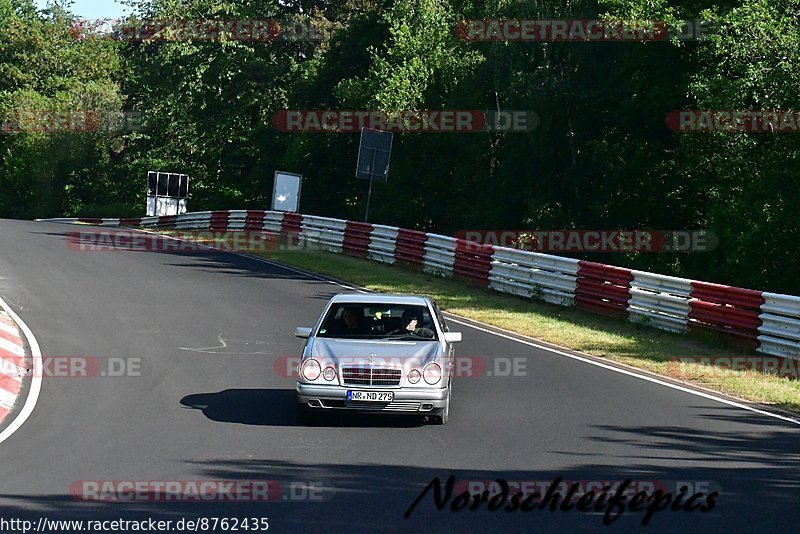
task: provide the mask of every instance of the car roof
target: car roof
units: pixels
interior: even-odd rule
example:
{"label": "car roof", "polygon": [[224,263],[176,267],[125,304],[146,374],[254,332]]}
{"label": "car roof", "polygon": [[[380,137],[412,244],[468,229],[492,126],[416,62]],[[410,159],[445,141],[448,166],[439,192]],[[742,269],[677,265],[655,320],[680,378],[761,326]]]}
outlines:
{"label": "car roof", "polygon": [[416,295],[409,295],[374,293],[345,293],[334,296],[331,300],[332,304],[350,303],[355,304],[368,304],[372,303],[427,306],[428,302],[427,297]]}

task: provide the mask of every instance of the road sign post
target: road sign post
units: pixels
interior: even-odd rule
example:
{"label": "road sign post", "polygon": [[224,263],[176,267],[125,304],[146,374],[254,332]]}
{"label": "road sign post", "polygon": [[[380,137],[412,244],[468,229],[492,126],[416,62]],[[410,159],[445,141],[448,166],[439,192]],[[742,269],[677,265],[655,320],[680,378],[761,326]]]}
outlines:
{"label": "road sign post", "polygon": [[373,184],[377,180],[383,182],[388,181],[388,170],[392,147],[393,133],[384,131],[362,128],[356,174],[357,178],[368,180],[369,185],[364,222],[368,222]]}

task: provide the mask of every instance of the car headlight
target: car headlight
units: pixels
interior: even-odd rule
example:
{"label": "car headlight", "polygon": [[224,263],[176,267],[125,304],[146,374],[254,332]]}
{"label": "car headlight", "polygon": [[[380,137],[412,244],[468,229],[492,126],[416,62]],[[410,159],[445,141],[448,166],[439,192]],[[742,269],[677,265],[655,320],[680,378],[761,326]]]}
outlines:
{"label": "car headlight", "polygon": [[427,384],[433,385],[437,383],[441,380],[442,376],[442,370],[440,366],[436,363],[432,363],[425,367],[424,372],[424,379]]}
{"label": "car headlight", "polygon": [[413,384],[415,384],[419,382],[421,378],[421,373],[416,369],[414,369],[409,372],[408,377],[408,381]]}
{"label": "car headlight", "polygon": [[310,381],[314,381],[320,376],[321,372],[321,367],[318,361],[314,359],[307,359],[302,365],[301,370],[301,374],[306,380]]}
{"label": "car headlight", "polygon": [[323,378],[327,381],[331,381],[335,379],[336,377],[336,372],[334,368],[329,366],[324,370],[323,374]]}

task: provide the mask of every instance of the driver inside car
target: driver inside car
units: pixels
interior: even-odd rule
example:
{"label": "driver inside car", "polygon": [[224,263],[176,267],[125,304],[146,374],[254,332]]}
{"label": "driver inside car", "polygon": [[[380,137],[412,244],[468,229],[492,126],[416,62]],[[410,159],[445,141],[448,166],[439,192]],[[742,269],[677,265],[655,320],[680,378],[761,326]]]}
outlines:
{"label": "driver inside car", "polygon": [[416,310],[408,309],[402,314],[401,329],[393,333],[396,334],[412,334],[420,337],[433,339],[435,335],[434,331],[423,326],[424,322],[421,310]]}

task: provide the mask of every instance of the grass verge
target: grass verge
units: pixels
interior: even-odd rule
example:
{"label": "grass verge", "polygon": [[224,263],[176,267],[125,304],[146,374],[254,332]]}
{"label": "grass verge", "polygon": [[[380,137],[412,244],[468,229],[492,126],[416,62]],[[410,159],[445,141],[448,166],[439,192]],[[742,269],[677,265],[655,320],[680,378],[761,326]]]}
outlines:
{"label": "grass verge", "polygon": [[[707,334],[674,334],[634,324],[624,320],[592,314],[581,310],[507,295],[452,279],[442,278],[402,266],[391,266],[331,253],[316,251],[273,251],[261,255],[274,260],[345,281],[371,290],[390,293],[425,294],[434,298],[445,311],[574,350],[698,385],[740,398],[800,413],[800,383],[797,379],[751,371],[724,370],[699,364],[677,363],[674,358],[713,356],[764,356],[734,344],[722,336]],[[800,362],[793,362],[796,370]]]}

